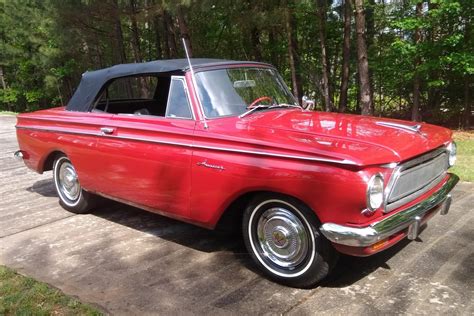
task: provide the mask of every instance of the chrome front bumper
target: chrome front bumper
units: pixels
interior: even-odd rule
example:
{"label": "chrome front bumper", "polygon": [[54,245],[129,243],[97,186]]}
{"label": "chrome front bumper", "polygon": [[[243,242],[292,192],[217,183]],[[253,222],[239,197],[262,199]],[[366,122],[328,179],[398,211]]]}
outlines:
{"label": "chrome front bumper", "polygon": [[370,246],[409,227],[408,235],[410,239],[415,239],[418,235],[421,221],[426,213],[435,207],[441,204],[441,214],[447,214],[451,200],[450,192],[459,180],[459,177],[453,174],[449,174],[449,178],[446,183],[431,196],[419,203],[385,218],[368,226],[359,228],[330,223],[326,223],[321,226],[320,230],[324,236],[332,242],[343,245],[358,247],[365,247]]}

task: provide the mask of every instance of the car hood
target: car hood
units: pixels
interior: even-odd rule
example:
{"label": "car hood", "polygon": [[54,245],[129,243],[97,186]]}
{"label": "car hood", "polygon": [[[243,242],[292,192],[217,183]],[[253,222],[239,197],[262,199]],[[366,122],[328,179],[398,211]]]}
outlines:
{"label": "car hood", "polygon": [[293,110],[263,111],[243,118],[246,122],[247,130],[253,134],[254,139],[270,139],[282,149],[315,154],[324,158],[335,158],[360,166],[404,161],[441,146],[450,141],[452,133],[449,129],[429,124],[365,116],[333,113]]}

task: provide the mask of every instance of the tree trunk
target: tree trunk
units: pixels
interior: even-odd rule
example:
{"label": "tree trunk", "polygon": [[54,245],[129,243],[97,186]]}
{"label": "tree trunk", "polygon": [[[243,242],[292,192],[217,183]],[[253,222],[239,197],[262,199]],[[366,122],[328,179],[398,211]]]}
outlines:
{"label": "tree trunk", "polygon": [[298,48],[296,23],[293,11],[293,4],[291,1],[287,1],[287,8],[285,9],[286,19],[286,26],[288,45],[288,49],[290,66],[292,81],[292,90],[293,94],[299,102],[301,102],[302,94],[302,84],[300,74],[299,72],[300,68],[299,58],[297,54]]}
{"label": "tree trunk", "polygon": [[[374,42],[375,32],[375,17],[374,19],[375,0],[367,0],[368,5],[365,9],[366,25],[366,42],[368,54],[371,50]],[[375,113],[375,105],[376,105],[374,96],[375,88],[375,84],[373,74],[371,69],[369,67],[369,80],[371,87],[372,112]]]}
{"label": "tree trunk", "polygon": [[177,6],[177,19],[180,32],[180,34],[185,40],[187,44],[187,46],[189,57],[193,57],[193,52],[189,30],[184,14],[182,5]]}
{"label": "tree trunk", "polygon": [[343,49],[342,72],[340,92],[339,108],[339,112],[345,112],[347,107],[348,97],[348,89],[350,70],[350,47],[351,25],[351,17],[352,7],[351,0],[345,0],[344,7],[344,28]]}
{"label": "tree trunk", "polygon": [[470,93],[469,95],[470,89],[470,79],[471,79],[469,75],[465,75],[464,86],[464,112],[463,114],[462,125],[464,129],[469,129],[470,127],[471,106],[470,99]]}
{"label": "tree trunk", "polygon": [[114,24],[114,28],[115,34],[116,44],[118,55],[118,62],[121,63],[126,63],[126,58],[124,42],[123,34],[121,24],[119,8],[118,0],[113,1],[115,5]]}
{"label": "tree trunk", "polygon": [[[130,13],[131,27],[132,41],[131,41],[134,58],[135,63],[139,63],[142,62],[142,54],[140,41],[140,37],[138,25],[136,18],[136,0],[130,0]],[[150,93],[147,88],[147,83],[145,77],[140,77],[138,83],[139,83],[140,97],[145,99]]]}
{"label": "tree trunk", "polygon": [[[463,129],[470,129],[470,120],[472,108],[470,98],[470,91],[471,89],[473,76],[465,73],[464,78],[464,110],[462,122]],[[472,18],[465,18],[465,23],[464,42],[467,47],[472,47],[471,38],[472,40],[471,33],[471,29],[472,25],[470,20]]]}
{"label": "tree trunk", "polygon": [[[116,50],[119,63],[123,64],[127,62],[123,34],[121,24],[120,9],[119,5],[118,0],[114,0],[114,29],[115,33],[116,45],[117,49]],[[123,81],[122,86],[123,90],[126,91],[128,98],[133,98],[131,85],[129,81]]]}
{"label": "tree trunk", "polygon": [[420,80],[418,74],[416,70],[414,75],[413,96],[413,102],[412,107],[411,120],[415,121],[419,121],[420,119],[420,113],[419,109],[420,103]]}
{"label": "tree trunk", "polygon": [[138,26],[136,18],[136,0],[130,0],[130,11],[131,27],[132,39],[131,43],[134,56],[134,60],[136,63],[140,63],[142,61],[142,57],[140,41],[140,36],[138,28]]}
{"label": "tree trunk", "polygon": [[[2,66],[0,64],[0,79],[3,91],[7,89],[6,81],[5,80]],[[8,111],[12,111],[14,110],[14,106],[13,106],[9,103],[8,102],[7,107]]]}
{"label": "tree trunk", "polygon": [[68,100],[73,96],[74,92],[73,85],[70,78],[68,76],[65,80],[65,84],[67,88],[67,94],[66,96]]}
{"label": "tree trunk", "polygon": [[[421,62],[419,57],[416,55],[414,65],[414,73],[413,96],[413,100],[411,118],[414,121],[418,121],[421,119],[420,114],[420,81],[418,69]],[[419,45],[421,41],[421,30],[417,27],[414,33],[414,39],[415,45]],[[422,3],[420,2],[416,4],[416,14],[418,18],[422,16]]]}
{"label": "tree trunk", "polygon": [[[166,13],[164,9],[161,12],[162,20],[163,40],[163,54],[164,58],[169,59],[171,58],[169,42],[170,42],[169,37],[170,35],[168,31],[168,22],[166,18],[165,17]],[[159,36],[159,30],[157,29],[156,31]]]}
{"label": "tree trunk", "polygon": [[270,50],[270,58],[272,65],[273,65],[278,68],[279,68],[279,61],[278,54],[276,53],[277,43],[277,38],[276,40],[277,35],[276,33],[277,33],[274,28],[271,28],[268,34],[268,39]]}
{"label": "tree trunk", "polygon": [[2,66],[0,66],[0,79],[2,86],[2,87],[5,91],[7,88],[6,82],[5,82],[3,70]]}
{"label": "tree trunk", "polygon": [[366,28],[366,43],[369,50],[371,46],[372,46],[374,42],[375,32],[375,23],[374,14],[375,0],[367,0],[367,7],[365,8]]}
{"label": "tree trunk", "polygon": [[355,15],[357,39],[358,70],[359,74],[360,88],[359,87],[360,95],[360,99],[361,115],[371,115],[373,111],[372,91],[370,82],[369,71],[365,33],[365,15],[364,11],[363,0],[355,0]]}
{"label": "tree trunk", "polygon": [[153,22],[155,34],[155,48],[156,54],[155,58],[151,58],[154,59],[162,59],[163,57],[163,53],[162,42],[161,44],[162,39],[160,33],[160,25],[162,25],[159,15],[158,14],[154,16]]}
{"label": "tree trunk", "polygon": [[177,52],[176,39],[175,31],[174,27],[173,22],[169,13],[165,10],[163,10],[163,20],[164,18],[166,28],[164,30],[167,35],[166,34],[169,51],[170,58],[177,58],[178,54]]}
{"label": "tree trunk", "polygon": [[98,34],[96,32],[94,35],[94,42],[95,50],[97,54],[97,61],[99,68],[104,68],[104,64],[103,51],[100,45],[101,41],[101,40]]}
{"label": "tree trunk", "polygon": [[260,36],[259,31],[257,27],[253,27],[251,30],[251,39],[252,53],[254,60],[259,61],[263,60],[262,59],[262,56],[260,48]]}
{"label": "tree trunk", "polygon": [[317,10],[319,29],[319,36],[321,52],[322,78],[322,90],[325,109],[328,113],[331,111],[333,106],[332,103],[330,90],[329,83],[329,69],[327,52],[326,43],[326,11],[327,7],[326,4],[326,0],[317,0]]}

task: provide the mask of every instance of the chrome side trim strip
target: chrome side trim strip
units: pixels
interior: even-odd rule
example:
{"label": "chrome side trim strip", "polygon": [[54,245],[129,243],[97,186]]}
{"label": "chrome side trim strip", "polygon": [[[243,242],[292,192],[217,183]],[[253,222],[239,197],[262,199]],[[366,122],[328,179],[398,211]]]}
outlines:
{"label": "chrome side trim strip", "polygon": [[346,159],[342,160],[337,160],[321,158],[306,157],[300,156],[280,154],[263,152],[258,151],[246,150],[234,149],[219,147],[209,146],[197,145],[192,146],[195,148],[214,150],[221,151],[225,151],[239,153],[267,156],[282,158],[285,158],[301,160],[312,161],[332,163],[350,165],[358,165],[354,162]]}
{"label": "chrome side trim strip", "polygon": [[[323,235],[332,242],[343,245],[358,247],[366,247],[372,245],[377,242],[393,235],[405,229],[416,221],[417,216],[423,218],[427,212],[445,201],[449,196],[450,191],[452,190],[459,180],[459,177],[453,174],[449,174],[449,178],[445,184],[437,191],[432,195],[423,201],[404,210],[387,217],[379,221],[373,223],[368,226],[359,228],[330,223],[323,224],[320,229]],[[444,210],[445,214],[448,211]]]}
{"label": "chrome side trim strip", "polygon": [[167,141],[147,139],[137,137],[106,135],[98,133],[88,132],[77,132],[58,129],[35,127],[26,127],[16,126],[17,129],[37,130],[49,132],[55,132],[78,135],[83,135],[103,137],[114,139],[119,139],[153,143],[177,146],[192,148],[220,151],[254,155],[274,157],[292,159],[310,161],[331,163],[347,165],[357,165],[356,163],[350,160],[339,160],[322,158],[310,157],[272,153],[260,151],[246,150],[229,148],[212,146],[199,145],[187,143]]}
{"label": "chrome side trim strip", "polygon": [[[77,135],[96,136],[103,136],[98,132],[97,133],[91,132],[79,132],[71,131],[60,129],[55,129],[39,127],[26,127],[15,125],[16,129],[32,130],[36,130],[54,133],[58,132],[68,134]],[[98,125],[98,131],[99,129],[100,128]]]}

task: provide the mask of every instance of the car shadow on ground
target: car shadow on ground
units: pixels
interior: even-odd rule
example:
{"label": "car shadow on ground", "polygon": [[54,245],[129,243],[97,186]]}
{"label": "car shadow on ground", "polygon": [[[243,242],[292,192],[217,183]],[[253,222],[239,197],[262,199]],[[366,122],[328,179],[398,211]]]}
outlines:
{"label": "car shadow on ground", "polygon": [[[209,253],[220,251],[233,254],[240,264],[254,272],[264,277],[260,270],[256,267],[246,249],[239,228],[228,232],[209,230],[126,205],[113,201],[107,201],[105,206],[94,211],[93,214],[102,218],[130,228],[154,235],[160,238],[177,243],[185,247]],[[394,246],[387,250],[369,257],[356,257],[341,255],[331,274],[320,286],[324,287],[337,288],[349,286],[366,277],[379,268],[386,269],[391,269],[387,262],[390,258],[394,256],[410,243],[406,238]],[[166,232],[162,231],[164,227],[171,227]]]}
{"label": "car shadow on ground", "polygon": [[47,179],[43,180],[37,181],[31,186],[26,188],[27,191],[30,192],[36,193],[46,197],[53,197],[57,196],[54,185],[52,179]]}
{"label": "car shadow on ground", "polygon": [[387,261],[403,249],[411,241],[405,239],[394,246],[380,253],[367,257],[357,257],[345,255],[340,255],[338,262],[329,276],[329,277],[319,285],[323,287],[338,288],[349,286],[366,277],[379,268],[390,270],[391,268]]}
{"label": "car shadow on ground", "polygon": [[[241,235],[239,222],[230,231],[210,230],[143,210],[121,203],[106,199],[102,199],[100,205],[92,211],[92,215],[141,232],[199,251],[209,253],[221,252],[232,255],[240,264],[263,277],[262,273],[255,265],[245,248]],[[339,288],[349,286],[366,277],[379,268],[391,269],[387,262],[411,242],[405,239],[394,246],[382,252],[369,257],[356,257],[341,255],[337,264],[327,279],[320,284],[321,287]],[[56,196],[53,182],[49,180],[36,181],[32,186],[27,188],[28,191],[33,192],[49,197]]]}

